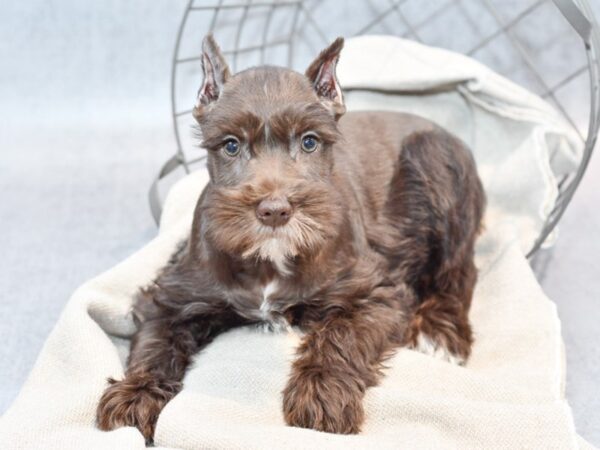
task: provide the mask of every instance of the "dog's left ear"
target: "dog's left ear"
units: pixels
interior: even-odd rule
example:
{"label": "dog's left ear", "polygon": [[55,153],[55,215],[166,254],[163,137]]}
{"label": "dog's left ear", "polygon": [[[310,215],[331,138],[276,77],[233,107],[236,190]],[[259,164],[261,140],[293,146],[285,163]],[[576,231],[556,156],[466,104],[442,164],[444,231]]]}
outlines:
{"label": "dog's left ear", "polygon": [[228,65],[211,33],[204,38],[202,45],[202,53],[201,60],[203,72],[203,82],[198,92],[196,104],[193,113],[195,118],[199,119],[210,105],[218,99],[221,94],[224,85],[231,75]]}
{"label": "dog's left ear", "polygon": [[307,69],[305,73],[322,102],[334,115],[336,120],[344,114],[346,110],[343,99],[343,94],[336,75],[336,68],[339,57],[345,41],[342,37],[338,37],[330,46],[323,50]]}

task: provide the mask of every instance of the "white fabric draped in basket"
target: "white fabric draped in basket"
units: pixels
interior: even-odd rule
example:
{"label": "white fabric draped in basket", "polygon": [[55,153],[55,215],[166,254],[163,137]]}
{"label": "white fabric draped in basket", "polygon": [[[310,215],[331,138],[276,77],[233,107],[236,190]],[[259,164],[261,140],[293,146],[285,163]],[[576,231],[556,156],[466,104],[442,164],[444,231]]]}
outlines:
{"label": "white fabric draped in basket", "polygon": [[[386,36],[364,36],[349,40],[341,56],[338,71],[339,80],[346,91],[345,99],[349,110],[390,110],[411,112],[427,118],[451,131],[465,141],[473,151],[489,200],[487,221],[494,224],[507,219],[518,226],[520,245],[525,253],[531,249],[555,203],[558,192],[557,185],[561,177],[576,170],[582,154],[582,143],[573,130],[550,105],[528,91],[500,76],[481,64],[461,54],[427,46],[412,41]],[[545,244],[551,246],[557,234],[552,232]]]}
{"label": "white fabric draped in basket", "polygon": [[[421,113],[450,128],[473,146],[491,202],[485,230],[477,245],[477,264],[481,272],[470,314],[477,340],[467,367],[459,367],[403,348],[390,360],[382,384],[368,391],[365,402],[367,420],[360,436],[340,436],[284,426],[281,410],[281,393],[298,338],[297,334],[266,334],[253,328],[242,328],[223,335],[201,353],[185,379],[183,391],[168,404],[159,418],[155,439],[158,446],[174,448],[246,449],[355,448],[576,448],[584,443],[577,440],[569,407],[564,398],[564,362],[557,311],[539,287],[523,253],[531,243],[551,195],[550,182],[559,170],[569,170],[577,154],[570,135],[545,104],[464,57],[391,38],[367,37],[349,41],[341,59],[340,78],[351,91],[346,95],[350,109],[368,108],[404,109]],[[79,288],[69,302],[16,401],[0,421],[0,444],[1,448],[87,449],[132,449],[145,447],[141,434],[133,427],[103,433],[95,428],[95,408],[109,376],[121,378],[128,349],[128,339],[135,330],[130,313],[132,299],[137,289],[149,282],[168,259],[176,244],[189,233],[194,204],[208,177],[203,170],[184,178],[169,192],[158,236],[135,255]],[[436,94],[396,95],[424,88],[437,90]],[[547,162],[549,134],[553,147],[555,167]],[[519,110],[525,122],[513,117]],[[498,127],[506,119],[512,123]]]}

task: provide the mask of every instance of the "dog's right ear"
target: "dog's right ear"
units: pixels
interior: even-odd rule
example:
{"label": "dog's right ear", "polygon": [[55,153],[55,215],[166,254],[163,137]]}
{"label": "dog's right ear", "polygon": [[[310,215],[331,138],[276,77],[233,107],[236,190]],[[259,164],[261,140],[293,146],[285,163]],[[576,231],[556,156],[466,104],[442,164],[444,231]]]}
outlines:
{"label": "dog's right ear", "polygon": [[219,98],[224,85],[231,75],[228,65],[211,33],[204,38],[202,45],[202,54],[201,59],[203,71],[203,82],[198,92],[196,104],[193,113],[195,118],[198,119],[203,115],[208,107]]}

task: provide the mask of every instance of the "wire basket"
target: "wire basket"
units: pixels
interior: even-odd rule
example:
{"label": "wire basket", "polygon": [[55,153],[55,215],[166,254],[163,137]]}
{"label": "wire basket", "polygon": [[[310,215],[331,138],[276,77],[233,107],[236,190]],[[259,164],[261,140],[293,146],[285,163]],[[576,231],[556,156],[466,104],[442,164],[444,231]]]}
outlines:
{"label": "wire basket", "polygon": [[[205,33],[213,32],[235,72],[251,66],[266,64],[287,66],[297,70],[306,67],[314,55],[337,36],[353,36],[365,34],[390,34],[463,53],[476,59],[543,98],[555,107],[574,129],[584,144],[584,152],[577,170],[559,180],[557,200],[528,256],[533,255],[541,246],[559,221],[583,177],[594,147],[600,123],[600,65],[598,59],[600,48],[600,33],[587,0],[482,0],[477,2],[462,0],[349,0],[190,0],[185,10],[178,32],[172,64],[171,93],[173,123],[177,152],[163,166],[150,191],[150,204],[154,217],[158,221],[161,211],[157,182],[179,168],[188,173],[204,163],[205,154],[194,141],[190,129],[193,123],[191,106],[201,79],[200,44]],[[588,104],[582,108],[581,102],[572,100],[588,98]]]}

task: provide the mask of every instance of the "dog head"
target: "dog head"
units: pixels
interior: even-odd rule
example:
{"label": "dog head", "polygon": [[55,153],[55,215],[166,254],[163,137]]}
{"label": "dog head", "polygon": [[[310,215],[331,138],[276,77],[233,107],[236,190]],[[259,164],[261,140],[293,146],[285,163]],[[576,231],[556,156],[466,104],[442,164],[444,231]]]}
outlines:
{"label": "dog head", "polygon": [[207,164],[211,180],[202,211],[201,226],[207,237],[218,250],[241,259],[256,258],[271,261],[276,269],[285,275],[291,260],[316,254],[335,235],[341,221],[341,207],[338,193],[334,185],[334,170],[333,144],[340,139],[337,121],[345,111],[342,93],[335,74],[336,66],[344,40],[339,38],[320,54],[303,74],[287,69],[269,66],[252,68],[233,75],[213,38],[209,34],[203,42],[202,61],[204,80],[198,94],[194,115],[200,126],[203,147],[208,151]]}

